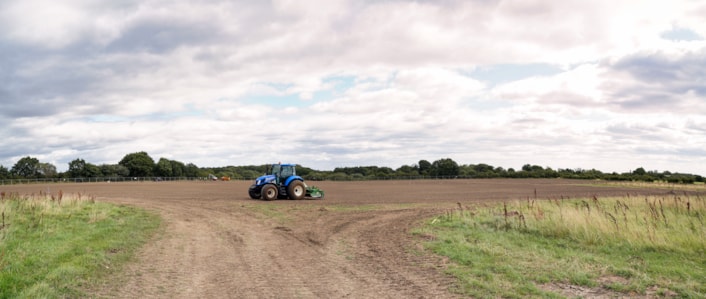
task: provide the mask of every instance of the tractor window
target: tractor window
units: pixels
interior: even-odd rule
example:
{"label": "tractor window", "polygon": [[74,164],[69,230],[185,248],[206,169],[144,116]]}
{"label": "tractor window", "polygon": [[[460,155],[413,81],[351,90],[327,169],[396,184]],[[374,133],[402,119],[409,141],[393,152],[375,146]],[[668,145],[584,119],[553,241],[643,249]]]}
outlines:
{"label": "tractor window", "polygon": [[281,177],[285,178],[293,175],[293,167],[285,167],[287,166],[283,167],[281,173]]}
{"label": "tractor window", "polygon": [[279,173],[280,169],[281,166],[278,164],[273,164],[272,166],[272,170],[270,174],[275,174],[275,175]]}

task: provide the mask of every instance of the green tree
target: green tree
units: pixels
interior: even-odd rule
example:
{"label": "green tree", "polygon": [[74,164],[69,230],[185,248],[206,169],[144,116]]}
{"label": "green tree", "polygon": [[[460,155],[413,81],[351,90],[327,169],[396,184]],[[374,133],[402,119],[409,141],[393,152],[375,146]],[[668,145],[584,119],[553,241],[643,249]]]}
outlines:
{"label": "green tree", "polygon": [[478,177],[475,169],[475,165],[460,165],[459,168],[459,173],[461,176],[468,177]]}
{"label": "green tree", "polygon": [[185,168],[186,168],[185,164],[179,161],[176,161],[172,160],[171,163],[172,176],[175,177],[183,177],[185,174]]}
{"label": "green tree", "polygon": [[68,163],[69,166],[67,171],[70,177],[75,178],[86,177],[86,164],[85,160],[77,158]]}
{"label": "green tree", "polygon": [[524,166],[523,164],[522,171],[523,171],[525,176],[528,177],[538,178],[547,177],[547,175],[543,167],[536,165],[525,164]]}
{"label": "green tree", "polygon": [[89,163],[87,163],[85,169],[85,176],[91,178],[100,177],[102,176],[102,172],[99,166]]}
{"label": "green tree", "polygon": [[430,171],[430,175],[435,176],[459,176],[459,165],[453,160],[449,158],[445,158],[437,160],[432,163]]}
{"label": "green tree", "polygon": [[418,162],[418,166],[419,172],[421,175],[428,175],[431,169],[432,164],[429,161],[425,160],[421,160]]}
{"label": "green tree", "polygon": [[84,178],[101,177],[103,174],[102,169],[94,164],[88,163],[85,160],[77,158],[69,162],[69,167],[67,171],[70,177],[75,178]]}
{"label": "green tree", "polygon": [[495,171],[495,167],[491,165],[482,163],[473,166],[473,170],[475,171],[477,177],[486,178],[496,177],[498,175]]}
{"label": "green tree", "polygon": [[149,177],[153,175],[153,171],[155,167],[155,162],[146,152],[142,151],[142,152],[131,153],[126,155],[118,164],[126,167],[129,171],[129,175],[135,177]]}
{"label": "green tree", "polygon": [[39,163],[38,170],[40,176],[47,178],[55,177],[57,174],[56,166],[52,164],[48,163]]}
{"label": "green tree", "polygon": [[646,171],[643,167],[638,167],[640,168],[635,169],[632,173],[636,175],[646,175],[647,172]]}
{"label": "green tree", "polygon": [[155,175],[159,176],[168,177],[172,177],[173,175],[172,166],[172,162],[168,159],[164,158],[160,158],[156,165],[155,170]]}
{"label": "green tree", "polygon": [[240,169],[235,173],[233,178],[242,179],[253,179],[263,174],[253,170],[245,169]]}
{"label": "green tree", "polygon": [[0,179],[8,178],[10,177],[10,173],[9,169],[2,165],[0,165]]}
{"label": "green tree", "polygon": [[395,170],[395,175],[399,177],[410,177],[419,176],[419,170],[418,166],[414,165],[410,166],[411,165],[403,165]]}
{"label": "green tree", "polygon": [[387,178],[391,176],[394,172],[394,170],[392,168],[388,167],[382,167],[375,169],[375,171],[374,176],[378,178]]}
{"label": "green tree", "polygon": [[12,168],[10,172],[16,176],[27,178],[37,178],[41,174],[39,171],[40,163],[38,159],[28,156],[20,159]]}
{"label": "green tree", "polygon": [[192,163],[188,163],[185,168],[184,175],[187,177],[199,177],[204,176],[206,175],[201,175],[201,170],[196,165]]}
{"label": "green tree", "polygon": [[305,167],[301,165],[297,165],[296,171],[299,176],[305,177],[309,175],[313,170],[311,168]]}
{"label": "green tree", "polygon": [[99,166],[99,167],[101,174],[105,177],[125,177],[129,176],[129,170],[124,166],[117,164],[103,164]]}

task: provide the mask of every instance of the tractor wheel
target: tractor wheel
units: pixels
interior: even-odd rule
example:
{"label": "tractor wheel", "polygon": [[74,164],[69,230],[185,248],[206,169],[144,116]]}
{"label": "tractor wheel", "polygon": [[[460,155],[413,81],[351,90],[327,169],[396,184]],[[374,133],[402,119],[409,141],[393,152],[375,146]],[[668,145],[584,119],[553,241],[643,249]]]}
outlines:
{"label": "tractor wheel", "polygon": [[261,198],[261,194],[256,192],[252,190],[249,190],[249,196],[253,199],[257,199]]}
{"label": "tractor wheel", "polygon": [[287,190],[289,198],[293,200],[300,200],[304,198],[306,194],[306,189],[303,182],[299,180],[295,180],[291,182],[290,183]]}
{"label": "tractor wheel", "polygon": [[264,186],[263,187],[261,193],[262,199],[268,201],[274,200],[277,199],[278,195],[278,191],[276,186],[269,184]]}

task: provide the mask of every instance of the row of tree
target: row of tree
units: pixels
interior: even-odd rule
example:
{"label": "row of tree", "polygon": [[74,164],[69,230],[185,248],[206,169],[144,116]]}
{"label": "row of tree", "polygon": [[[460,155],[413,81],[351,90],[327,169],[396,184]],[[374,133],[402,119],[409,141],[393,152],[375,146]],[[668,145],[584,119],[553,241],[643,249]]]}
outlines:
{"label": "row of tree", "polygon": [[[449,157],[430,162],[422,159],[415,164],[402,166],[396,169],[376,166],[338,167],[331,171],[321,171],[298,165],[297,173],[308,180],[358,180],[391,179],[444,178],[555,178],[645,181],[664,181],[674,183],[684,183],[705,182],[704,177],[691,174],[651,171],[647,171],[641,167],[627,173],[606,173],[593,169],[557,169],[527,164],[518,169],[497,167],[486,164],[468,164],[460,165]],[[156,162],[145,151],[128,154],[116,164],[107,164],[97,165],[89,163],[82,159],[76,159],[70,162],[67,172],[58,173],[54,165],[40,162],[37,158],[29,157],[21,158],[10,170],[0,164],[0,179],[25,178],[92,178],[133,177],[205,177],[212,174],[218,177],[230,177],[234,179],[253,179],[268,171],[268,165],[234,166],[201,168],[193,164],[162,158]]]}
{"label": "row of tree", "polygon": [[115,177],[204,177],[208,175],[208,172],[191,163],[187,164],[177,161],[164,158],[160,158],[157,163],[145,152],[139,152],[126,155],[118,164],[105,164],[97,165],[87,162],[83,159],[78,158],[68,163],[68,171],[61,173],[57,172],[56,167],[49,163],[42,163],[36,158],[30,156],[21,158],[10,170],[0,164],[0,179],[16,179],[21,178],[25,179],[44,178],[100,178],[104,177],[108,178]]}

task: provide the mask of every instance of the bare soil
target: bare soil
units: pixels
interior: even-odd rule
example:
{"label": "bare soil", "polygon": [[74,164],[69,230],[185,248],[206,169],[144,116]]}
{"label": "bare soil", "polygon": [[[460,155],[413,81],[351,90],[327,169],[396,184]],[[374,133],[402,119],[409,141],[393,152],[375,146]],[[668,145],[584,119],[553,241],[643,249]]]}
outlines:
{"label": "bare soil", "polygon": [[22,193],[59,192],[90,195],[101,201],[138,206],[154,211],[163,217],[165,225],[139,253],[135,261],[103,284],[89,291],[97,297],[146,298],[456,298],[454,279],[444,273],[447,261],[424,250],[422,244],[424,237],[410,234],[410,230],[425,220],[461,205],[468,206],[485,203],[528,198],[546,199],[563,197],[616,196],[647,194],[666,194],[669,190],[590,186],[588,181],[550,179],[489,179],[485,180],[420,180],[414,181],[308,182],[325,190],[326,198],[322,200],[281,200],[269,202],[250,199],[247,194],[249,181],[212,182],[207,181],[47,184],[0,186],[1,191]]}

